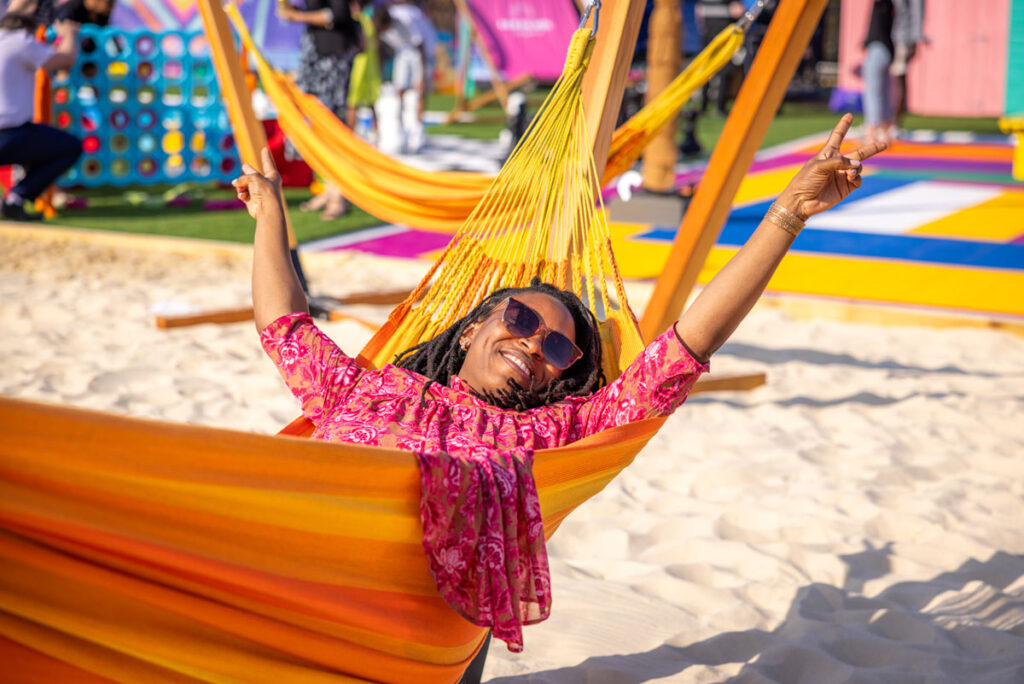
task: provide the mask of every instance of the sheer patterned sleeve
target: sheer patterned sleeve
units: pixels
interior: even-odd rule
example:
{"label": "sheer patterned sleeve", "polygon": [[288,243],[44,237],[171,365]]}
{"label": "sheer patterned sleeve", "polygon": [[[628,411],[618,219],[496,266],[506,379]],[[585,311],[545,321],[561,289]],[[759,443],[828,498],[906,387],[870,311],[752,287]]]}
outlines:
{"label": "sheer patterned sleeve", "polygon": [[684,345],[673,327],[652,341],[619,378],[599,390],[582,402],[575,417],[578,422],[573,431],[579,438],[607,429],[647,418],[667,416],[683,403],[700,375],[709,370],[709,364],[697,360]]}
{"label": "sheer patterned sleeve", "polygon": [[281,317],[268,325],[261,333],[260,340],[265,351],[277,367],[289,389],[301,401],[303,414],[318,426],[323,414],[345,400],[364,371],[355,360],[347,356],[333,341],[317,328],[308,313],[293,313]]}

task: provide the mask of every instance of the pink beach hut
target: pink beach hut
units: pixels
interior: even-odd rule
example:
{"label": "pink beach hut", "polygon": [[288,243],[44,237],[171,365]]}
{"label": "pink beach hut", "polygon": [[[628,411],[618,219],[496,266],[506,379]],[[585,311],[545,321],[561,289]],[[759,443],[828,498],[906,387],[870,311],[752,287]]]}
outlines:
{"label": "pink beach hut", "polygon": [[[908,110],[912,113],[935,116],[978,117],[995,117],[1015,109],[1024,110],[1021,78],[1024,74],[1024,0],[975,0],[971,2],[929,1],[925,0],[923,33],[928,42],[920,46],[908,70]],[[864,58],[863,42],[872,8],[872,0],[844,0],[841,7],[838,88],[834,102],[844,106],[852,100],[858,101],[862,88],[859,68]],[[1008,87],[1013,77],[1017,79],[1017,87]],[[1011,15],[1017,30],[1012,32]]]}

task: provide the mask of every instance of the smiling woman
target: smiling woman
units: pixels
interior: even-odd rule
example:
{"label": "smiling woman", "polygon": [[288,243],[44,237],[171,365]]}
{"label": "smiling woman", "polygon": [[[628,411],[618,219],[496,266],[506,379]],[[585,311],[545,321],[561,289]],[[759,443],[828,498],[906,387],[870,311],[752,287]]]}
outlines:
{"label": "smiling woman", "polygon": [[550,587],[541,515],[532,473],[534,451],[576,442],[586,436],[649,417],[666,415],[680,405],[706,366],[693,358],[671,329],[656,339],[627,371],[611,383],[604,385],[596,321],[575,295],[536,280],[529,288],[496,290],[474,310],[434,338],[399,355],[395,362],[378,369],[363,369],[317,329],[307,313],[290,313],[272,320],[262,329],[261,342],[315,427],[312,438],[403,449],[416,454],[421,472],[421,512],[425,549],[440,593],[453,608],[476,624],[488,626],[515,651],[522,648],[521,625],[546,619],[550,608]]}
{"label": "smiling woman", "polygon": [[550,585],[540,508],[531,470],[536,450],[567,445],[594,434],[648,418],[667,416],[683,403],[713,352],[721,346],[750,310],[807,219],[835,205],[860,185],[861,161],[884,149],[883,144],[867,145],[844,157],[839,150],[853,118],[848,114],[840,120],[824,148],[802,168],[772,206],[750,240],[704,290],[677,322],[649,343],[617,379],[605,384],[596,321],[577,296],[535,279],[529,287],[492,291],[477,307],[432,338],[397,355],[395,362],[376,369],[362,367],[314,326],[291,262],[280,195],[280,180],[268,151],[263,151],[263,174],[248,166],[234,185],[257,223],[253,267],[253,303],[261,340],[315,428],[312,438],[397,448],[414,453],[420,466],[423,543],[438,590],[451,607],[477,625],[487,626],[514,651],[522,649],[522,625],[545,619],[550,611]]}

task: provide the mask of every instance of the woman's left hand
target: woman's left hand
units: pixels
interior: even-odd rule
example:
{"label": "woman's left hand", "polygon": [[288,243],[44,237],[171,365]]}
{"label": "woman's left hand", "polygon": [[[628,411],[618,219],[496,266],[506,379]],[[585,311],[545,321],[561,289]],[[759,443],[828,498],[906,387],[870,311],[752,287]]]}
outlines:
{"label": "woman's left hand", "polygon": [[237,198],[245,204],[248,211],[252,217],[258,219],[265,215],[280,215],[284,205],[281,188],[282,180],[277,170],[272,157],[267,147],[261,148],[262,173],[247,163],[242,164],[243,175],[230,182],[235,187]]}
{"label": "woman's left hand", "polygon": [[845,156],[840,153],[840,147],[853,121],[853,116],[848,113],[840,119],[822,150],[804,165],[776,201],[803,220],[833,207],[861,185],[861,162],[886,149],[886,143],[875,143],[863,146]]}

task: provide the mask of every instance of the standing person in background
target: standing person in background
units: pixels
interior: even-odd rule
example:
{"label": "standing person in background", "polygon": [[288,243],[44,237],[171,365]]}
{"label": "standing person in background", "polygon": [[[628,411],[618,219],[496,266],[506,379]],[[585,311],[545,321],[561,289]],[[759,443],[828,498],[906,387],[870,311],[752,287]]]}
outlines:
{"label": "standing person in background", "polygon": [[909,63],[915,55],[918,44],[927,42],[923,34],[923,0],[895,0],[892,35],[894,50],[890,73],[893,79],[895,88],[895,101],[893,109],[893,125],[898,129],[907,110],[907,74]]}
{"label": "standing person in background", "polygon": [[436,27],[423,11],[418,0],[404,2],[400,0],[390,5],[389,11],[396,20],[401,22],[417,33],[421,40],[422,57],[424,66],[424,71],[419,90],[419,115],[422,119],[426,98],[432,89],[436,52],[439,41]]}
{"label": "standing person in background", "polygon": [[376,10],[381,12],[380,24],[380,40],[392,50],[391,82],[396,92],[399,103],[399,115],[404,141],[401,146],[408,152],[417,152],[423,141],[419,102],[410,107],[409,98],[413,93],[417,99],[422,99],[426,58],[423,37],[416,25],[410,18],[412,13],[405,11],[406,3],[384,4]]}
{"label": "standing person in background", "polygon": [[862,70],[864,87],[863,108],[868,141],[886,143],[890,139],[893,114],[891,91],[890,67],[892,63],[894,47],[893,39],[894,17],[895,12],[893,0],[874,0],[870,17],[868,30],[864,40],[865,55]]}
{"label": "standing person in background", "polygon": [[[743,47],[742,71],[744,79],[749,72],[766,34],[767,30],[778,4],[778,0],[765,0],[764,4],[756,18],[748,28],[745,37]],[[753,2],[747,2],[747,5],[753,5]]]}
{"label": "standing person in background", "polygon": [[39,218],[26,212],[24,204],[33,202],[62,174],[76,162],[82,151],[81,141],[73,135],[50,126],[33,123],[35,71],[40,68],[51,70],[68,69],[74,64],[77,54],[78,25],[68,21],[56,23],[58,39],[56,46],[37,42],[34,36],[37,25],[31,15],[9,11],[0,21],[0,165],[20,165],[25,171],[25,177],[8,191],[0,206],[0,216],[7,220],[27,221]]}
{"label": "standing person in background", "polygon": [[356,130],[357,110],[362,107],[368,108],[372,111],[378,98],[381,82],[379,46],[373,13],[372,0],[356,0],[353,4],[353,10],[358,9],[358,19],[363,35],[364,50],[354,57],[348,99],[348,109],[347,124],[351,129]]}
{"label": "standing person in background", "polygon": [[[30,15],[40,25],[48,25],[58,21],[67,20],[80,25],[85,24],[93,24],[104,28],[108,25],[116,0],[72,0],[62,3],[57,0],[11,0],[8,7],[9,12]],[[0,0],[0,14],[4,5],[4,0]]]}
{"label": "standing person in background", "polygon": [[[305,11],[285,3],[279,4],[278,14],[281,19],[307,26],[301,40],[300,64],[296,83],[304,92],[313,95],[342,121],[346,120],[348,112],[347,101],[352,62],[356,54],[364,49],[361,28],[353,18],[348,0],[306,0]],[[339,217],[347,212],[347,204],[339,189],[327,182],[324,192],[303,204],[301,208],[307,211],[322,210],[322,220],[331,220]]]}
{"label": "standing person in background", "polygon": [[[702,40],[705,47],[723,30],[742,16],[745,10],[745,4],[737,0],[697,0],[695,13]],[[704,87],[700,114],[706,111],[708,101],[713,97],[715,101],[716,113],[723,118],[728,115],[728,101],[731,94],[731,84],[737,69],[736,65],[730,62],[714,75]]]}

